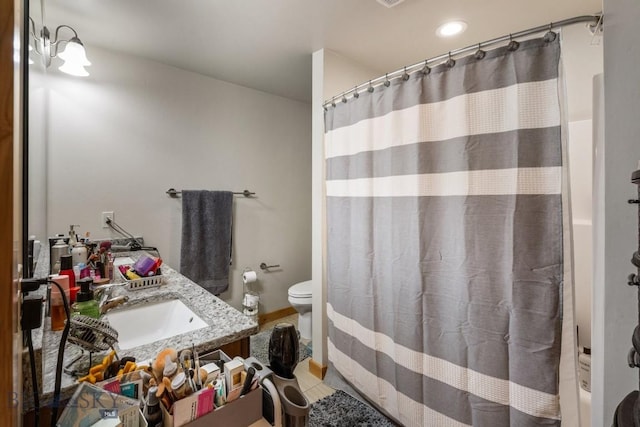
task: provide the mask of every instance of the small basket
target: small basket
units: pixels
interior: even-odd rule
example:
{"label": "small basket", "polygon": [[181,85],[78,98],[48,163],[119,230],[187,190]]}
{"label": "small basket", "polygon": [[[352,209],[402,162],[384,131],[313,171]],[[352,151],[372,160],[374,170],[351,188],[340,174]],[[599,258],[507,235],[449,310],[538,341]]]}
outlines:
{"label": "small basket", "polygon": [[146,289],[151,287],[155,287],[159,286],[163,284],[163,275],[158,275],[147,277],[142,277],[138,279],[130,280],[123,275],[118,268],[115,269],[122,280],[128,284],[128,290],[135,290]]}

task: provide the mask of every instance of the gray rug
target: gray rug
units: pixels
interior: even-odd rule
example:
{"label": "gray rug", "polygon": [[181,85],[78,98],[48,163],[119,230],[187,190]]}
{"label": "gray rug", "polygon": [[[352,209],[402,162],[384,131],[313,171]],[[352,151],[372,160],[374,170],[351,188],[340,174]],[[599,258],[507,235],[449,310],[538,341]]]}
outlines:
{"label": "gray rug", "polygon": [[337,390],[336,392],[312,404],[309,416],[309,427],[359,427],[363,426],[372,427],[395,427],[396,425],[374,409],[341,390]]}
{"label": "gray rug", "polygon": [[[269,341],[273,329],[268,329],[250,337],[250,341],[251,355],[266,365],[269,365],[268,351]],[[300,342],[299,345],[299,362],[311,356],[311,352],[310,348]]]}

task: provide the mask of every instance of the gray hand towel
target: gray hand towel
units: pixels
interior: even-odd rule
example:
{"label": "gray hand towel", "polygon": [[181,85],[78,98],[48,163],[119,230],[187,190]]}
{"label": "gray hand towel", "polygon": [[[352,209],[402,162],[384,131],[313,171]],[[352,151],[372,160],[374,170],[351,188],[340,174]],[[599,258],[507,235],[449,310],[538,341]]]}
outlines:
{"label": "gray hand towel", "polygon": [[231,259],[231,239],[233,194],[229,191],[182,191],[182,230],[181,253],[181,273],[211,293],[217,295],[227,290],[229,283],[229,267]]}

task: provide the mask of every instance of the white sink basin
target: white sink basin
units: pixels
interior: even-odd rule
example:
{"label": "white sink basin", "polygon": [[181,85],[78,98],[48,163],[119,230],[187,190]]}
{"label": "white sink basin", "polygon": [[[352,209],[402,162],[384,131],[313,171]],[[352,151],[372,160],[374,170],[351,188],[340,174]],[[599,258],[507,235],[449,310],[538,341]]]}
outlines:
{"label": "white sink basin", "polygon": [[114,309],[108,312],[105,316],[109,323],[118,333],[118,346],[124,350],[129,349],[206,327],[209,325],[205,322],[192,311],[179,299],[169,300],[135,306],[130,308]]}

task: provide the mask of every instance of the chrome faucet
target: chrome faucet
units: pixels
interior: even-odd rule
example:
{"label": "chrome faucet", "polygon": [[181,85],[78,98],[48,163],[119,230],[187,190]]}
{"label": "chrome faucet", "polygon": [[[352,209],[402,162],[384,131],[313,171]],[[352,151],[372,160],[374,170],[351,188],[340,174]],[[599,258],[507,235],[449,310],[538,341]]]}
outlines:
{"label": "chrome faucet", "polygon": [[100,314],[102,315],[106,313],[111,309],[117,306],[128,302],[129,298],[128,296],[119,296],[110,298],[100,302]]}
{"label": "chrome faucet", "polygon": [[129,296],[123,295],[112,297],[113,289],[127,285],[127,283],[118,283],[112,284],[102,285],[94,289],[94,295],[100,298],[99,303],[100,314],[102,315],[111,309],[115,307],[123,304],[129,301]]}

